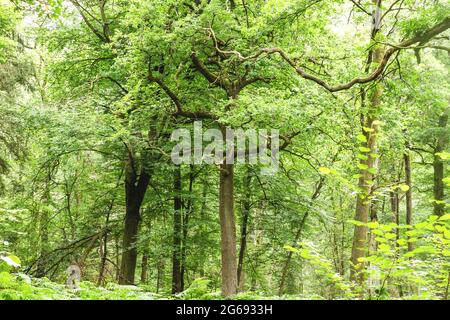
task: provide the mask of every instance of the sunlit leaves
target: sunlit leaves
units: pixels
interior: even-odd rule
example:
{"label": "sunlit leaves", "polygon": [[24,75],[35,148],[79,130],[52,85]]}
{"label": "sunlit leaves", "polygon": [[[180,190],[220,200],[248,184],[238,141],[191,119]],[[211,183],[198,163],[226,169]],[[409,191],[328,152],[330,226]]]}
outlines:
{"label": "sunlit leaves", "polygon": [[366,136],[362,134],[358,134],[356,137],[356,139],[360,142],[367,142],[367,140]]}

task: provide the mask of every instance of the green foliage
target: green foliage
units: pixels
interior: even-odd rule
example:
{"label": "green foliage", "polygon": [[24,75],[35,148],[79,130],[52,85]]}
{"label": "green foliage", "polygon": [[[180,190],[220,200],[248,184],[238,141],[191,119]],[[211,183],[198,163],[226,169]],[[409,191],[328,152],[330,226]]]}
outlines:
{"label": "green foliage", "polygon": [[181,293],[176,296],[179,298],[188,300],[192,299],[194,300],[199,299],[203,299],[208,300],[220,298],[220,293],[211,293],[211,290],[209,286],[210,280],[203,278],[195,279],[187,289]]}
{"label": "green foliage", "polygon": [[[111,283],[104,287],[99,287],[90,282],[83,281],[78,289],[72,290],[65,287],[64,285],[53,282],[46,278],[35,278],[19,272],[11,272],[20,265],[17,261],[21,261],[15,256],[0,256],[0,300],[148,300],[161,299],[161,296],[150,293],[139,287],[131,286],[122,286]],[[5,264],[10,267],[8,271],[4,268]]]}
{"label": "green foliage", "polygon": [[329,287],[329,289],[334,298],[344,298],[349,299],[353,297],[353,294],[351,285],[345,281],[341,274],[336,273],[332,264],[327,258],[326,259],[312,243],[302,242],[298,243],[298,247],[285,246],[286,250],[293,252],[297,254],[311,265],[315,272],[323,282],[323,285]]}
{"label": "green foliage", "polygon": [[432,215],[424,221],[411,226],[403,225],[370,223],[366,225],[375,236],[378,249],[367,257],[359,259],[360,261],[369,265],[366,278],[377,278],[375,288],[370,288],[379,293],[373,297],[378,299],[389,297],[380,295],[403,286],[404,291],[409,293],[403,298],[414,299],[441,299],[446,296],[449,284],[450,266],[450,214],[439,217]]}
{"label": "green foliage", "polygon": [[[177,127],[192,130],[194,121],[205,115],[202,123],[204,130],[226,125],[236,129],[277,129],[280,133],[279,170],[272,176],[261,175],[262,164],[234,165],[233,192],[238,248],[244,248],[242,290],[233,299],[357,299],[360,294],[372,299],[445,299],[449,269],[449,215],[431,216],[438,205],[447,211],[450,180],[448,169],[448,103],[450,96],[448,45],[448,30],[423,43],[415,42],[416,50],[400,50],[391,56],[381,77],[332,94],[324,89],[324,82],[332,86],[363,78],[370,72],[373,48],[387,49],[410,37],[418,37],[448,16],[448,1],[382,1],[382,20],[379,32],[369,41],[372,8],[369,1],[358,1],[359,7],[346,1],[274,0],[231,1],[147,1],[35,0],[16,1],[0,0],[0,298],[6,299],[224,299],[221,293],[221,243],[219,169],[210,165],[181,165],[181,191],[174,188],[170,135]],[[150,181],[138,206],[138,233],[132,242],[137,254],[135,286],[119,286],[122,254],[130,249],[123,244],[125,217],[146,174]],[[370,229],[370,254],[362,260],[366,281],[359,289],[350,280],[354,226]],[[171,296],[174,252],[180,252],[186,290]],[[68,265],[74,264],[83,268],[80,289],[68,290],[64,285]],[[174,246],[174,196],[181,197],[181,246]],[[402,225],[406,215],[405,200],[412,195],[414,227]],[[405,156],[411,159],[412,184],[408,186],[405,176]],[[261,48],[281,48],[285,54],[262,52]],[[356,201],[366,209],[354,218]]]}

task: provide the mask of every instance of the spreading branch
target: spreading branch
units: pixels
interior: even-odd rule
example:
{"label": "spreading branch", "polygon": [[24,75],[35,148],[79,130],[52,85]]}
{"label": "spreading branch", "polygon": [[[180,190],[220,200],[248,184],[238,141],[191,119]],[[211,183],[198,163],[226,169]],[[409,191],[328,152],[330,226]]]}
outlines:
{"label": "spreading branch", "polygon": [[[264,55],[268,56],[273,54],[277,54],[293,68],[302,78],[315,82],[330,92],[336,92],[346,90],[351,88],[357,84],[363,84],[371,82],[379,78],[386,68],[391,57],[397,52],[403,49],[415,48],[413,46],[417,44],[423,45],[437,35],[438,35],[450,28],[450,18],[446,17],[443,21],[437,24],[419,35],[404,41],[397,45],[393,46],[386,50],[381,62],[378,66],[372,73],[365,77],[358,77],[346,83],[334,86],[328,84],[322,79],[307,72],[302,68],[298,66],[294,60],[281,48],[264,48],[259,50],[253,54],[248,56],[243,56],[239,51],[227,51],[221,50],[216,45],[216,50],[220,50],[220,52],[225,55],[230,56],[234,55],[241,61],[254,60]],[[210,34],[214,37],[214,33]]]}
{"label": "spreading branch", "polygon": [[176,110],[173,116],[180,116],[188,118],[201,119],[217,119],[213,114],[206,112],[194,112],[184,111],[182,107],[182,103],[178,97],[160,78],[156,77],[150,72],[146,78],[151,82],[156,83],[167,95],[171,100],[175,106]]}

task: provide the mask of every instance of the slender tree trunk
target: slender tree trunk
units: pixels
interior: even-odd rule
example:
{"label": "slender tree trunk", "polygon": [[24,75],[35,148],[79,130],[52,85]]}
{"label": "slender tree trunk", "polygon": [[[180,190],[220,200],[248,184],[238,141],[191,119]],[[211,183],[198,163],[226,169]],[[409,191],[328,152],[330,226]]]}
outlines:
{"label": "slender tree trunk", "polygon": [[[149,246],[147,242],[145,242],[144,245],[142,256],[141,265],[141,269],[140,282],[143,283],[147,283],[148,279],[149,259]],[[153,221],[149,220],[146,225],[146,231],[147,237],[148,237],[152,229],[152,222]]]}
{"label": "slender tree trunk", "polygon": [[242,214],[242,221],[240,239],[240,247],[238,261],[237,277],[238,285],[239,290],[242,291],[244,288],[244,259],[246,250],[247,242],[247,229],[250,212],[250,187],[251,179],[250,170],[247,166],[247,171],[244,177],[243,186],[244,190],[243,191]]}
{"label": "slender tree trunk", "polygon": [[237,272],[236,249],[236,230],[234,212],[234,199],[233,195],[234,175],[234,164],[220,164],[219,212],[221,231],[221,260],[222,266],[221,270],[222,278],[222,294],[226,297],[234,296],[237,292]]}
{"label": "slender tree trunk", "polygon": [[105,270],[107,258],[107,247],[108,237],[108,233],[109,232],[105,231],[103,238],[100,242],[101,250],[100,249],[101,255],[101,259],[100,263],[99,274],[97,282],[97,285],[100,286],[104,283],[105,274]]}
{"label": "slender tree trunk", "polygon": [[115,241],[115,258],[116,256],[115,265],[115,277],[117,282],[119,282],[120,276],[120,237],[119,235],[115,235],[114,237]]}
{"label": "slender tree trunk", "polygon": [[434,177],[433,179],[434,183],[433,191],[434,195],[434,215],[442,216],[444,214],[445,206],[444,181],[443,183],[444,175],[444,163],[442,159],[435,153],[440,153],[447,150],[448,142],[449,137],[447,127],[449,112],[450,108],[446,108],[448,109],[439,117],[439,127],[442,132],[440,132],[437,141],[435,149],[433,165]]}
{"label": "slender tree trunk", "polygon": [[[413,218],[412,195],[412,182],[411,161],[411,157],[408,149],[404,154],[405,179],[406,184],[409,188],[406,192],[406,224],[411,226],[413,222]],[[408,242],[408,251],[412,251],[413,250],[413,246],[412,242]]]}
{"label": "slender tree trunk", "polygon": [[191,195],[187,203],[186,209],[183,218],[183,233],[181,253],[181,272],[180,270],[181,278],[181,286],[180,291],[184,291],[185,285],[186,262],[187,242],[189,226],[189,219],[193,209],[193,205],[192,196],[193,191],[194,175],[193,166],[191,163],[189,174],[189,195]]}
{"label": "slender tree trunk", "polygon": [[[391,210],[393,217],[394,223],[397,225],[401,224],[400,223],[399,210],[399,202],[400,204],[399,196],[397,191],[390,191],[390,198]],[[395,228],[396,236],[396,240],[400,240],[400,230],[399,228]],[[400,179],[399,174],[395,179],[394,184],[398,184]],[[395,166],[391,169],[394,173],[396,171]]]}
{"label": "slender tree trunk", "polygon": [[157,270],[156,289],[156,293],[159,293],[161,286],[162,288],[163,282],[163,276],[165,267],[164,262],[162,259],[157,265]]}
{"label": "slender tree trunk", "polygon": [[148,275],[147,277],[148,269],[148,251],[147,249],[143,252],[142,256],[141,267],[141,271],[140,282],[142,283],[146,283],[147,281]]}
{"label": "slender tree trunk", "polygon": [[181,166],[176,166],[173,179],[174,183],[174,200],[173,227],[173,243],[172,266],[172,294],[175,294],[181,292],[181,263],[182,229],[182,203],[181,194],[182,190],[181,173]]}
{"label": "slender tree trunk", "polygon": [[[48,228],[49,224],[49,209],[46,207],[44,207],[39,210],[39,237],[40,243],[39,252],[40,256],[37,263],[36,277],[44,277],[46,273],[47,263],[47,257],[49,237],[49,232]],[[42,199],[45,204],[48,206],[51,200],[50,187],[51,176],[49,171],[48,173],[44,193]]]}
{"label": "slender tree trunk", "polygon": [[49,216],[47,208],[43,208],[40,212],[39,227],[40,249],[40,256],[37,265],[36,276],[41,277],[45,276],[46,271],[47,259],[46,257],[48,249],[48,224]]}
{"label": "slender tree trunk", "polygon": [[[207,194],[208,186],[204,180],[203,184],[202,195],[202,201],[200,211],[200,215],[201,221],[205,221],[205,215],[207,207],[206,204],[207,204],[206,197],[207,199]],[[200,268],[199,273],[201,277],[203,277],[205,273],[205,266],[204,268],[206,258],[203,254],[200,258]],[[207,233],[206,232],[205,225],[204,223],[201,227],[200,231],[201,239],[205,239]]]}
{"label": "slender tree trunk", "polygon": [[107,258],[107,253],[108,249],[107,245],[108,239],[108,232],[110,216],[112,209],[114,205],[114,198],[110,203],[106,214],[105,223],[105,232],[102,241],[100,241],[101,251],[101,259],[100,263],[99,274],[97,284],[99,286],[103,284],[104,280],[104,276]]}
{"label": "slender tree trunk", "polygon": [[[289,269],[289,266],[292,258],[293,252],[289,251],[287,254],[286,260],[283,267],[282,272],[279,288],[278,295],[281,296],[284,292],[285,285]],[[309,210],[304,213],[301,221],[296,233],[293,242],[295,246],[299,240],[300,240],[304,226],[309,215],[310,211]],[[323,186],[324,179],[325,178],[321,177],[317,184],[315,191],[311,197],[311,201],[314,201],[318,197]]]}

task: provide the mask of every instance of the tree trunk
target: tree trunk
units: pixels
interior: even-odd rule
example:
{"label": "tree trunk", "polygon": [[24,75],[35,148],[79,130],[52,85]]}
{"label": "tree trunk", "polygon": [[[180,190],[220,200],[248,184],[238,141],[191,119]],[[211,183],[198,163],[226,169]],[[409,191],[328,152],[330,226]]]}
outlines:
{"label": "tree trunk", "polygon": [[106,264],[108,252],[107,241],[108,243],[108,232],[110,216],[112,209],[114,205],[114,198],[110,203],[108,207],[108,212],[107,210],[105,221],[105,232],[102,241],[100,241],[100,245],[101,259],[100,263],[99,274],[97,284],[99,286],[103,284]]}
{"label": "tree trunk", "polygon": [[233,184],[234,180],[233,164],[220,164],[220,179],[219,202],[219,211],[221,231],[221,261],[222,265],[221,269],[222,279],[222,294],[226,297],[234,296],[237,292],[237,272],[236,249],[236,230],[234,212]]}
{"label": "tree trunk", "polygon": [[156,293],[159,293],[160,289],[163,285],[163,278],[165,266],[164,264],[164,260],[161,260],[157,265],[157,271],[156,288]]}
{"label": "tree trunk", "polygon": [[147,282],[148,264],[148,251],[146,250],[145,249],[142,256],[141,269],[140,283],[145,283]]}
{"label": "tree trunk", "polygon": [[174,196],[173,231],[173,243],[172,266],[172,294],[175,294],[181,292],[181,250],[182,242],[181,244],[182,236],[182,203],[181,194],[182,190],[181,177],[181,169],[180,165],[175,167],[173,180],[174,184]]}
{"label": "tree trunk", "polygon": [[194,175],[193,166],[191,163],[189,174],[189,195],[191,195],[188,201],[185,212],[183,216],[183,223],[182,230],[183,228],[181,255],[181,272],[180,270],[181,278],[181,287],[180,291],[184,291],[185,285],[186,260],[187,245],[187,241],[189,225],[189,221],[190,215],[193,209],[193,205],[192,196],[193,191]]}
{"label": "tree trunk", "polygon": [[[371,204],[371,187],[373,183],[374,172],[376,172],[377,163],[376,158],[371,155],[377,153],[377,143],[379,127],[378,116],[380,101],[382,90],[381,84],[377,82],[373,90],[364,125],[365,129],[364,132],[367,141],[365,147],[369,149],[366,160],[360,160],[360,176],[358,184],[359,191],[357,196],[356,207],[355,220],[367,224],[369,216]],[[366,255],[368,243],[367,226],[363,225],[357,225],[354,229],[351,257],[351,266],[350,279],[357,282],[359,286],[358,290],[362,293],[362,289],[364,285],[364,272],[365,267],[364,263],[359,260]],[[371,37],[373,41],[381,26],[381,2],[377,0],[373,0],[375,7],[372,18],[373,21]],[[369,60],[376,68],[383,58],[383,49],[379,46],[374,48],[369,55]]]}
{"label": "tree trunk", "polygon": [[[406,193],[406,224],[411,226],[413,222],[412,218],[413,214],[412,209],[413,211],[412,202],[412,186],[411,159],[409,151],[410,150],[407,150],[404,154],[405,177],[405,180],[406,184],[409,188]],[[408,251],[412,251],[413,250],[413,246],[412,242],[408,242]]]}
{"label": "tree trunk", "polygon": [[439,118],[439,128],[443,131],[439,133],[435,149],[433,165],[434,177],[433,182],[434,180],[433,194],[434,192],[434,215],[441,216],[444,214],[445,207],[444,182],[443,183],[444,176],[444,163],[442,159],[436,154],[447,150],[446,149],[448,144],[448,134],[447,127],[449,112],[450,109],[447,109]]}
{"label": "tree trunk", "polygon": [[[288,273],[290,263],[292,258],[293,252],[289,251],[287,254],[287,258],[283,267],[282,272],[279,288],[278,295],[281,296],[284,292],[285,285]],[[309,215],[310,211],[309,210],[304,213],[298,229],[294,238],[294,246],[300,240],[302,233],[306,220]],[[316,188],[310,200],[313,201],[318,197],[323,186],[324,179],[325,178],[321,177],[317,184]]]}
{"label": "tree trunk", "polygon": [[134,284],[137,259],[137,250],[135,244],[137,240],[140,217],[140,210],[149,182],[149,175],[142,167],[138,178],[136,174],[135,169],[133,164],[134,160],[130,154],[126,165],[125,176],[126,211],[125,218],[125,224],[123,238],[121,268],[119,280],[119,284]]}
{"label": "tree trunk", "polygon": [[[207,181],[203,181],[202,197],[202,201],[200,211],[200,217],[201,221],[206,221],[205,215],[207,207],[207,194],[208,186],[206,182]],[[203,277],[205,273],[205,264],[206,258],[203,254],[200,258],[199,267],[199,273],[201,277]],[[200,233],[201,239],[205,239],[207,235],[206,229],[204,224],[201,225]]]}
{"label": "tree trunk", "polygon": [[[49,209],[45,206],[39,210],[39,239],[40,245],[39,252],[40,256],[37,262],[36,277],[43,277],[46,275],[48,246],[49,246],[49,232],[48,228],[49,222]],[[42,200],[46,205],[49,205],[51,200],[50,187],[51,177],[50,172],[48,172],[43,195]]]}
{"label": "tree trunk", "polygon": [[[359,192],[357,197],[355,219],[357,221],[367,224],[369,216],[371,204],[371,192],[374,174],[373,173],[376,168],[376,161],[370,154],[377,154],[377,142],[378,124],[375,123],[375,118],[370,114],[364,126],[373,130],[367,137],[367,148],[371,150],[367,160],[360,160],[361,168],[359,182],[358,181]],[[351,272],[351,280],[357,281],[361,287],[364,282],[364,276],[362,271],[364,270],[364,263],[360,262],[359,259],[365,257],[367,249],[367,226],[363,225],[357,225],[354,229],[354,233],[352,246],[351,261],[352,265]],[[372,98],[372,108],[376,108],[379,104],[379,97],[381,93],[380,89],[376,88]]]}
{"label": "tree trunk", "polygon": [[40,210],[39,228],[40,252],[40,256],[37,263],[36,276],[39,277],[44,277],[46,272],[47,259],[48,243],[48,227],[49,213],[46,207]]}
{"label": "tree trunk", "polygon": [[243,191],[242,214],[242,221],[240,239],[240,249],[239,253],[237,275],[238,287],[241,292],[244,288],[244,259],[246,250],[247,242],[247,229],[250,211],[250,189],[251,177],[249,168],[247,166],[247,171],[244,177],[243,186],[244,190]]}
{"label": "tree trunk", "polygon": [[134,284],[135,271],[136,267],[137,255],[137,250],[135,244],[137,239],[140,216],[139,208],[135,203],[132,205],[127,204],[126,210],[125,223],[124,233],[123,238],[123,244],[122,246],[123,250],[121,264],[121,275],[119,281],[120,284],[128,284],[126,285]]}
{"label": "tree trunk", "polygon": [[104,283],[105,274],[105,270],[107,258],[107,246],[108,236],[107,238],[108,233],[106,230],[103,238],[100,242],[100,248],[101,258],[100,263],[99,274],[97,282],[97,285],[100,286]]}

